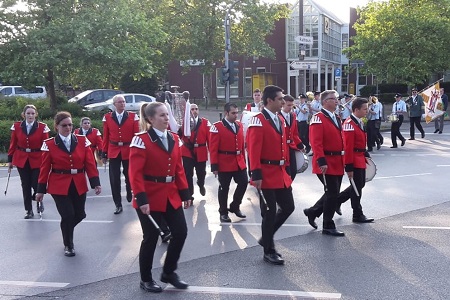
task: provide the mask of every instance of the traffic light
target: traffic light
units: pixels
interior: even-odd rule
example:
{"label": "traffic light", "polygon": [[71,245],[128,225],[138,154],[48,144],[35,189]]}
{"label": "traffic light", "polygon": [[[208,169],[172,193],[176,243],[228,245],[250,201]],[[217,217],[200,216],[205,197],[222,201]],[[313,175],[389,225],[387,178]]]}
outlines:
{"label": "traffic light", "polygon": [[227,68],[226,67],[222,67],[221,69],[221,73],[220,82],[224,86],[229,79],[229,73]]}
{"label": "traffic light", "polygon": [[234,83],[239,81],[239,62],[237,61],[229,60],[229,81],[230,85]]}

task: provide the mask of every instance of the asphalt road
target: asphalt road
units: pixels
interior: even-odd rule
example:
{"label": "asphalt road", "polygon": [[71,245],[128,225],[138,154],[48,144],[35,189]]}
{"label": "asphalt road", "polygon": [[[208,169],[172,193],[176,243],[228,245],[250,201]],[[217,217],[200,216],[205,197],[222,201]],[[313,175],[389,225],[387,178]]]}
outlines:
{"label": "asphalt road", "polygon": [[[450,289],[447,278],[450,273],[450,246],[448,242],[450,205],[448,195],[450,133],[432,134],[434,127],[426,126],[426,138],[407,142],[404,147],[390,149],[391,144],[387,132],[382,149],[371,154],[377,166],[377,176],[364,188],[362,204],[365,214],[376,219],[375,223],[358,225],[351,222],[352,211],[349,202],[342,206],[343,216],[335,216],[337,227],[347,234],[342,238],[324,236],[319,231],[310,227],[302,210],[311,205],[321,196],[323,188],[310,169],[297,176],[293,186],[296,210],[276,235],[276,247],[286,261],[285,266],[270,266],[262,260],[262,249],[257,243],[260,233],[260,213],[255,190],[249,186],[240,209],[248,216],[243,222],[231,214],[232,224],[220,224],[217,199],[217,180],[208,172],[206,183],[207,194],[203,198],[196,190],[194,207],[185,211],[189,232],[177,273],[192,286],[187,291],[177,291],[169,287],[161,294],[148,294],[139,289],[138,254],[142,234],[135,212],[128,203],[124,204],[124,212],[120,215],[113,215],[114,205],[111,198],[107,171],[99,169],[104,192],[99,196],[89,193],[86,207],[87,217],[75,230],[75,246],[77,255],[72,258],[64,257],[58,214],[50,195],[44,197],[46,208],[43,219],[24,220],[19,178],[15,170],[12,174],[6,196],[0,194],[0,227],[0,299],[148,299],[271,299],[450,299]],[[166,245],[158,246],[154,264],[154,277],[158,281]],[[6,168],[0,168],[0,185],[2,194],[6,185]],[[408,138],[408,124],[403,124],[402,133]],[[342,189],[348,185],[348,180],[344,179]]]}

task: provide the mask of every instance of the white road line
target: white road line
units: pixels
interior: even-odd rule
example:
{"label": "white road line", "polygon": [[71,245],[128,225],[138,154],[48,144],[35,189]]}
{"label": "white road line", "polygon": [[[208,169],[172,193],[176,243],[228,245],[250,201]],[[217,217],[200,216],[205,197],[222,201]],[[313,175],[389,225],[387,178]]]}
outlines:
{"label": "white road line", "polygon": [[375,177],[374,180],[384,179],[399,178],[407,177],[420,176],[430,175],[433,173],[419,173],[417,174],[413,174],[401,175],[391,176],[379,177]]}
{"label": "white road line", "polygon": [[176,289],[171,286],[164,289],[165,291],[185,293],[197,293],[220,294],[229,294],[250,295],[273,296],[280,296],[308,298],[333,299],[341,299],[341,293],[310,292],[300,291],[278,290],[255,289],[237,288],[213,287],[189,286],[189,288],[184,290]]}
{"label": "white road line", "polygon": [[[42,219],[36,218],[38,219],[20,219],[21,221],[32,222],[61,222],[61,220],[57,219]],[[112,223],[115,221],[111,221],[93,220],[84,220],[80,223]]]}
{"label": "white road line", "polygon": [[0,285],[20,286],[42,287],[54,287],[61,288],[65,287],[71,283],[53,282],[43,282],[23,281],[0,281]]}
{"label": "white road line", "polygon": [[[250,223],[243,221],[239,222],[235,222],[227,223],[228,222],[216,223],[210,222],[207,224],[213,225],[232,226],[261,226],[261,223]],[[311,225],[295,224],[283,224],[283,227],[308,227]]]}
{"label": "white road line", "polygon": [[450,167],[450,165],[435,165],[438,167]]}
{"label": "white road line", "polygon": [[403,226],[404,229],[429,229],[446,230],[450,230],[450,227],[442,227],[426,226]]}

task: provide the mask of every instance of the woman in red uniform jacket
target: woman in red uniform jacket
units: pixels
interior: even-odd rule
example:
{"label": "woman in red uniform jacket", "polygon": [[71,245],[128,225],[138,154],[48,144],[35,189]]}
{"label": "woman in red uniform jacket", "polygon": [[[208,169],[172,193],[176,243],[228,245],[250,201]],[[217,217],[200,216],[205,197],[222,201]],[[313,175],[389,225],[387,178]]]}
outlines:
{"label": "woman in red uniform jacket", "polygon": [[90,142],[85,136],[71,134],[73,125],[70,113],[66,112],[60,112],[55,115],[54,121],[55,129],[58,133],[56,137],[45,140],[41,149],[43,152],[41,170],[39,178],[36,199],[38,201],[42,201],[44,192],[52,195],[58,211],[61,216],[61,227],[66,256],[75,256],[73,241],[74,227],[86,217],[85,208],[86,194],[88,190],[86,179],[86,173],[89,179],[91,187],[95,190],[95,194],[100,194],[101,189],[98,171],[90,147]]}
{"label": "woman in red uniform jacket", "polygon": [[103,142],[100,131],[98,129],[91,127],[91,119],[88,117],[83,117],[80,122],[80,128],[78,128],[74,130],[74,134],[78,134],[83,135],[87,137],[91,143],[90,147],[94,155],[96,150],[99,152],[97,153],[100,158],[102,157],[102,146]]}
{"label": "woman in red uniform jacket", "polygon": [[[11,128],[11,138],[8,156],[9,167],[8,171],[10,174],[13,165],[17,166],[21,181],[24,204],[26,212],[25,219],[31,219],[34,215],[32,208],[32,200],[37,190],[37,185],[40,169],[42,152],[40,148],[44,140],[48,138],[49,127],[45,124],[35,120],[38,115],[37,108],[33,105],[26,105],[22,113],[23,121],[15,122]],[[35,192],[32,194],[31,189]]]}
{"label": "woman in red uniform jacket", "polygon": [[170,283],[177,288],[184,289],[188,287],[186,283],[180,280],[176,273],[177,263],[187,235],[187,227],[182,207],[182,200],[189,204],[190,195],[182,163],[182,159],[179,136],[171,133],[167,130],[169,120],[166,106],[158,101],[147,105],[145,112],[146,119],[151,125],[150,130],[136,134],[131,143],[130,148],[129,165],[130,183],[135,196],[132,203],[137,212],[143,232],[143,240],[140,247],[139,262],[141,278],[140,287],[149,292],[161,292],[162,288],[153,280],[151,272],[154,254],[159,233],[151,221],[149,215],[158,223],[164,217],[172,233],[172,239],[169,244],[161,278],[162,282]]}

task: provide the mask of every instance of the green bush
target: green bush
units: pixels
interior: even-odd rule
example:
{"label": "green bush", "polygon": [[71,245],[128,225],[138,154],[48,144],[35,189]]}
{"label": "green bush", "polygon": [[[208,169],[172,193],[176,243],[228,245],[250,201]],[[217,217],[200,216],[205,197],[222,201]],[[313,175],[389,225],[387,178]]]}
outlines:
{"label": "green bush", "polygon": [[367,85],[365,86],[359,90],[362,97],[368,97],[372,95],[376,94],[376,86],[374,85]]}

